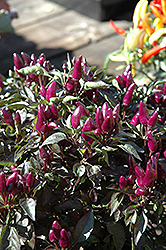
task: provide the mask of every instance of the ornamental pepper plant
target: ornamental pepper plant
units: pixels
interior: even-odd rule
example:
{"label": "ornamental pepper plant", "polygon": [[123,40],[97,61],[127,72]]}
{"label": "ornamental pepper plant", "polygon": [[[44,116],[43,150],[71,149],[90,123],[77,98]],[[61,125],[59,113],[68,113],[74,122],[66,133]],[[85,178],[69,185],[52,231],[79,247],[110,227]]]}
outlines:
{"label": "ornamental pepper plant", "polygon": [[119,50],[113,52],[108,55],[105,62],[106,66],[108,65],[110,60],[113,61],[125,62],[125,66],[131,63],[133,67],[133,74],[135,77],[135,82],[137,79],[137,84],[142,84],[143,79],[146,84],[157,78],[162,78],[165,71],[166,70],[165,65],[166,34],[166,0],[152,0],[149,4],[148,0],[140,0],[136,5],[133,15],[132,19],[133,25],[129,30],[125,30],[121,28],[116,26],[112,20],[110,20],[111,27],[116,31],[119,35],[124,36],[124,43]]}
{"label": "ornamental pepper plant", "polygon": [[19,55],[14,52],[13,59],[13,68],[6,79],[2,74],[0,80],[0,249],[33,249],[37,250],[60,249],[113,249],[118,250],[133,249],[166,249],[166,131],[165,127],[166,117],[166,80],[153,81],[148,85],[137,86],[133,77],[132,64],[128,64],[121,75],[112,77],[105,76],[104,71],[88,65],[86,59],[82,56],[67,61],[62,67],[62,71],[56,69],[43,53],[38,57],[23,52]]}

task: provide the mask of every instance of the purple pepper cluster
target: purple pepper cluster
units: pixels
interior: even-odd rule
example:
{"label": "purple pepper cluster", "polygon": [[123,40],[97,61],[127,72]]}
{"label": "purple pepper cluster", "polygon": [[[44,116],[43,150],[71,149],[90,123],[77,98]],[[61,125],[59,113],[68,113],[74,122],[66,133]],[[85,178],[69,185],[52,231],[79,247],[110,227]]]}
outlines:
{"label": "purple pepper cluster", "polygon": [[49,132],[53,130],[53,129],[57,127],[57,125],[54,121],[58,119],[58,110],[55,104],[53,102],[50,107],[49,105],[45,106],[43,103],[40,105],[38,105],[38,112],[37,116],[36,129],[43,138],[44,135],[44,139],[47,135],[48,137]]}
{"label": "purple pepper cluster", "polygon": [[[31,171],[29,174],[27,174],[21,175],[20,171],[18,170],[16,170],[16,166],[12,165],[11,166],[12,175],[11,173],[7,178],[4,172],[0,172],[0,190],[1,196],[3,200],[3,206],[8,204],[12,205],[13,200],[15,196],[15,195],[19,193],[21,195],[28,194],[31,190],[34,185],[35,181],[35,179]],[[4,210],[5,208],[1,209]]]}
{"label": "purple pepper cluster", "polygon": [[70,241],[70,237],[71,233],[66,231],[66,229],[61,228],[61,226],[58,221],[55,220],[52,225],[52,227],[49,232],[49,240],[54,243],[57,249],[58,249],[56,243],[57,239],[59,241],[59,245],[64,249],[68,248],[71,244]]}
{"label": "purple pepper cluster", "polygon": [[19,113],[17,110],[16,112],[14,116],[14,118],[11,111],[8,107],[4,109],[2,109],[2,111],[4,120],[6,124],[14,128],[15,127],[15,123],[14,121],[18,122],[17,123],[17,125],[20,129],[21,125],[21,118]]}
{"label": "purple pepper cluster", "polygon": [[119,86],[121,89],[128,88],[129,88],[129,87],[133,82],[132,69],[132,65],[130,64],[128,64],[125,68],[122,74],[122,76],[118,75],[116,77],[117,83],[118,81]]}
{"label": "purple pepper cluster", "polygon": [[[25,76],[19,73],[19,70],[22,68],[29,66],[38,66],[42,67],[48,72],[54,69],[54,67],[46,58],[43,52],[41,54],[38,59],[37,59],[35,55],[33,53],[31,56],[24,52],[21,52],[21,56],[20,56],[16,53],[13,54],[14,66],[14,71],[16,72],[19,77],[24,78]],[[42,79],[41,76],[40,76],[32,74],[28,74],[26,77],[26,84],[28,87],[32,85],[31,84],[32,82],[36,82],[40,87],[45,85],[47,82],[47,78],[45,75]],[[22,55],[22,59],[21,57]]]}
{"label": "purple pepper cluster", "polygon": [[53,156],[53,151],[49,152],[46,150],[44,146],[40,146],[39,149],[40,156],[43,161],[44,165],[44,169],[48,168],[48,169],[50,168],[50,164],[53,160],[54,159]]}
{"label": "purple pepper cluster", "polygon": [[153,114],[149,117],[148,111],[147,107],[145,103],[141,101],[139,105],[139,109],[138,110],[132,119],[130,123],[136,126],[140,123],[145,127],[146,133],[145,137],[146,137],[148,142],[148,146],[151,152],[156,152],[158,148],[158,145],[156,139],[154,135],[154,131],[152,129],[156,124],[158,117],[158,112],[157,110],[153,112]]}
{"label": "purple pepper cluster", "polygon": [[[151,156],[146,165],[146,169],[144,172],[144,169],[135,163],[134,157],[131,155],[129,155],[129,174],[127,178],[123,176],[120,177],[119,182],[119,187],[122,188],[129,188],[134,189],[134,193],[136,196],[140,196],[145,195],[148,193],[148,189],[153,187],[155,183],[159,183],[163,182],[166,178],[166,172],[163,165],[159,163],[159,159],[160,153],[158,152]],[[136,180],[136,184],[135,186],[135,182]]]}

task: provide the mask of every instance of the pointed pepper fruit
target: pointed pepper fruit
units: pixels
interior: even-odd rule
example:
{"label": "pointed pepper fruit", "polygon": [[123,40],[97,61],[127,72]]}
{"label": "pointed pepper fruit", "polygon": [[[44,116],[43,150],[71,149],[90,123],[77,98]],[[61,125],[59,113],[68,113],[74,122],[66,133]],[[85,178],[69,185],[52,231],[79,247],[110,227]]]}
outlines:
{"label": "pointed pepper fruit", "polygon": [[24,65],[23,66],[23,62],[20,56],[16,53],[14,53],[13,56],[14,63],[15,67],[17,70],[21,69]]}
{"label": "pointed pepper fruit", "polygon": [[49,103],[50,99],[51,98],[56,96],[56,90],[57,88],[56,83],[54,80],[49,86],[46,92],[46,99]]}
{"label": "pointed pepper fruit", "polygon": [[15,114],[14,120],[15,119],[16,120],[18,125],[21,126],[21,120],[20,113],[17,111]]}
{"label": "pointed pepper fruit", "polygon": [[130,123],[131,124],[135,126],[137,126],[139,122],[139,112],[137,112],[133,117]]}
{"label": "pointed pepper fruit", "polygon": [[51,106],[52,118],[53,120],[57,120],[58,118],[58,111],[57,107],[55,103],[52,103]]}
{"label": "pointed pepper fruit", "polygon": [[130,104],[132,100],[133,90],[134,92],[135,83],[132,83],[128,88],[123,98],[123,105],[126,107],[128,107]]}
{"label": "pointed pepper fruit", "polygon": [[109,115],[108,117],[106,117],[101,127],[101,130],[104,132],[110,132],[113,128],[112,120]]}
{"label": "pointed pepper fruit", "polygon": [[0,192],[2,192],[6,190],[6,180],[5,173],[4,172],[0,172]]}
{"label": "pointed pepper fruit", "polygon": [[47,160],[49,156],[46,150],[43,146],[39,146],[39,150],[40,156],[43,161]]}
{"label": "pointed pepper fruit", "polygon": [[98,107],[96,110],[96,123],[97,129],[101,129],[101,127],[103,123],[104,119],[103,120],[103,115],[101,109]]}
{"label": "pointed pepper fruit", "polygon": [[44,110],[44,115],[46,119],[47,120],[48,120],[52,117],[52,113],[51,109],[49,105],[47,105]]}
{"label": "pointed pepper fruit", "polygon": [[157,171],[158,181],[159,183],[165,180],[166,178],[166,171],[164,167],[161,163],[158,163],[157,167]]}
{"label": "pointed pepper fruit", "polygon": [[81,64],[82,60],[82,56],[80,55],[76,62],[75,62],[73,71],[72,76],[73,79],[78,80],[81,78],[82,74],[82,68]]}
{"label": "pointed pepper fruit", "polygon": [[120,176],[119,181],[119,186],[120,188],[124,188],[128,187],[127,179],[123,176]]}
{"label": "pointed pepper fruit", "polygon": [[163,24],[166,24],[166,16],[162,14],[164,13],[160,12],[158,8],[154,5],[154,1],[151,1],[150,4],[150,8],[155,17],[159,18],[161,20]]}
{"label": "pointed pepper fruit", "polygon": [[31,59],[30,55],[24,52],[21,52],[21,54],[26,64],[29,65],[31,61]]}
{"label": "pointed pepper fruit", "polygon": [[131,72],[132,68],[132,65],[130,64],[128,64],[125,68],[122,74],[122,77],[126,83],[128,73]]}
{"label": "pointed pepper fruit", "polygon": [[46,94],[46,90],[44,86],[42,85],[40,88],[40,93],[44,98]]}
{"label": "pointed pepper fruit", "polygon": [[80,106],[83,108],[82,111],[82,116],[88,117],[90,113],[90,112],[84,104],[80,102],[76,102],[77,107]]}
{"label": "pointed pepper fruit", "polygon": [[145,175],[143,181],[143,185],[146,187],[153,187],[154,183],[154,179],[155,181],[154,177],[154,173],[152,168],[152,164],[149,162],[148,164],[147,162]]}
{"label": "pointed pepper fruit", "polygon": [[119,75],[118,76],[117,74],[116,79],[118,83],[120,88],[122,89],[126,87],[126,83],[124,79]]}
{"label": "pointed pepper fruit", "polygon": [[130,175],[129,175],[127,179],[127,183],[129,186],[133,186],[135,180],[135,176],[136,175],[132,174]]}
{"label": "pointed pepper fruit", "polygon": [[153,156],[155,155],[152,155],[148,162],[150,162],[152,165],[152,167],[154,175],[154,181],[157,181],[157,177],[158,179],[157,174],[157,161],[155,157]]}
{"label": "pointed pepper fruit", "polygon": [[138,196],[145,195],[146,193],[146,188],[142,186],[143,187],[138,187],[135,191],[135,195]]}
{"label": "pointed pepper fruit", "polygon": [[128,72],[126,79],[126,86],[127,88],[132,84],[133,80],[132,72],[130,72],[132,71]]}
{"label": "pointed pepper fruit", "polygon": [[158,45],[146,51],[143,55],[141,59],[142,63],[144,64],[153,56],[157,54],[162,50],[166,48],[166,44],[162,44]]}
{"label": "pointed pepper fruit", "polygon": [[149,131],[148,134],[148,146],[150,150],[151,151],[155,152],[155,150],[156,152],[158,147],[156,139],[151,133],[151,131]]}
{"label": "pointed pepper fruit", "polygon": [[94,134],[97,136],[99,136],[102,132],[98,127],[96,130],[95,128]]}
{"label": "pointed pepper fruit", "polygon": [[116,26],[112,20],[110,20],[110,23],[113,29],[120,35],[124,36],[126,33],[126,31],[124,29],[117,26]]}
{"label": "pointed pepper fruit", "polygon": [[18,175],[15,171],[14,173],[8,176],[6,180],[6,186],[8,187],[11,183],[16,184],[16,183],[18,180]]}
{"label": "pointed pepper fruit", "polygon": [[136,175],[137,182],[139,186],[142,186],[143,185],[143,181],[145,174],[144,170],[139,166],[136,164],[135,168],[134,168]]}
{"label": "pointed pepper fruit", "polygon": [[54,233],[54,237],[57,239],[60,239],[61,236],[60,235],[61,227],[58,221],[55,220],[52,225],[52,229]]}
{"label": "pointed pepper fruit", "polygon": [[152,127],[156,124],[158,116],[158,111],[156,110],[152,115],[147,122],[147,125],[150,127]]}
{"label": "pointed pepper fruit", "polygon": [[9,125],[13,127],[14,127],[14,121],[12,115],[12,114],[9,108],[4,108],[6,109],[2,109],[2,114],[3,112],[4,119],[7,125]]}
{"label": "pointed pepper fruit", "polygon": [[40,105],[38,105],[38,112],[36,126],[36,130],[41,131],[42,126],[44,125],[45,119],[44,111],[42,106]]}
{"label": "pointed pepper fruit", "polygon": [[27,177],[26,180],[26,182],[27,186],[32,187],[33,186],[35,181],[34,176],[32,173],[33,172],[30,172]]}
{"label": "pointed pepper fruit", "polygon": [[155,94],[156,93],[152,93],[148,98],[147,103],[151,105],[156,108]]}
{"label": "pointed pepper fruit", "polygon": [[49,234],[49,239],[51,242],[55,242],[56,240],[53,229],[50,229]]}
{"label": "pointed pepper fruit", "polygon": [[104,120],[106,117],[107,110],[109,109],[109,106],[107,102],[105,102],[102,106],[101,110],[103,115]]}
{"label": "pointed pepper fruit", "polygon": [[94,120],[93,122],[92,118],[88,117],[90,118],[87,118],[83,126],[82,131],[82,136],[85,140],[86,141],[90,143],[94,142],[93,141],[93,138],[90,137],[83,133],[84,132],[93,131],[91,130],[95,129]]}
{"label": "pointed pepper fruit", "polygon": [[116,105],[112,111],[112,115],[116,123],[119,119],[120,107],[120,103]]}
{"label": "pointed pepper fruit", "polygon": [[134,157],[130,154],[129,153],[128,159],[129,171],[129,175],[133,174],[134,173],[134,169],[136,165],[136,163]]}
{"label": "pointed pepper fruit", "polygon": [[65,249],[66,247],[67,249],[70,245],[70,239],[68,233],[65,229],[62,229],[60,232],[60,237],[61,235],[59,242],[60,246]]}
{"label": "pointed pepper fruit", "polygon": [[141,124],[146,125],[148,120],[149,120],[149,117],[147,108],[145,104],[144,102],[143,104],[142,100],[139,105],[139,120]]}
{"label": "pointed pepper fruit", "polygon": [[84,109],[80,106],[78,106],[73,113],[71,117],[71,123],[72,127],[77,128],[80,124],[80,120],[82,113],[82,109]]}

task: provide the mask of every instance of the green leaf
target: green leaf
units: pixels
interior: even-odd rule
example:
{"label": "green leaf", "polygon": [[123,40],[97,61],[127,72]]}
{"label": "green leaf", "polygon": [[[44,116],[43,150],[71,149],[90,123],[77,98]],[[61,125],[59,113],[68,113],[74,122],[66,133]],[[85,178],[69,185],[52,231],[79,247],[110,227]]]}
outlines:
{"label": "green leaf", "polygon": [[142,160],[138,154],[135,148],[130,144],[127,143],[123,145],[122,144],[117,146],[119,147],[123,150],[129,154],[131,154],[136,158],[141,161],[142,161]]}
{"label": "green leaf", "polygon": [[34,222],[35,220],[35,213],[36,201],[32,198],[29,198],[25,199],[21,199],[19,202],[19,203],[21,207]]}
{"label": "green leaf", "polygon": [[110,203],[109,202],[108,207],[111,211],[110,216],[112,216],[112,215],[117,209],[120,205],[124,198],[124,194],[118,192],[116,193],[115,193],[112,195]]}
{"label": "green leaf", "polygon": [[37,102],[36,95],[35,97],[34,93],[30,90],[31,89],[25,86],[23,86],[23,89],[27,97],[33,102]]}
{"label": "green leaf", "polygon": [[6,250],[9,244],[8,239],[8,238],[10,231],[10,227],[7,225],[6,225],[2,228],[0,236],[0,249],[2,250]]}
{"label": "green leaf", "polygon": [[11,25],[11,20],[8,14],[5,10],[0,10],[0,33],[8,33],[13,32],[13,29]]}
{"label": "green leaf", "polygon": [[71,101],[79,99],[77,97],[68,95],[68,96],[65,97],[62,102],[65,103]]}
{"label": "green leaf", "polygon": [[88,239],[91,234],[92,231],[94,226],[94,220],[93,211],[91,210],[81,218],[78,222],[75,228],[74,233],[74,243],[78,242],[82,242]]}
{"label": "green leaf", "polygon": [[134,241],[135,245],[137,245],[141,237],[145,231],[148,224],[148,219],[146,215],[145,215],[143,211],[142,213],[138,218],[135,225],[134,230]]}
{"label": "green leaf", "polygon": [[79,163],[75,163],[73,167],[73,172],[74,172],[76,176],[81,177],[84,175],[86,169],[84,165],[82,165]]}
{"label": "green leaf", "polygon": [[28,66],[23,68],[17,71],[20,73],[26,75],[30,74],[37,75],[41,75],[50,77],[49,73],[42,67],[34,65],[35,66]]}
{"label": "green leaf", "polygon": [[84,88],[85,90],[90,89],[97,88],[101,89],[99,88],[104,88],[109,87],[109,85],[102,81],[99,81],[95,82],[86,82]]}
{"label": "green leaf", "polygon": [[119,223],[111,222],[110,221],[108,225],[107,223],[107,229],[109,233],[113,235],[113,239],[116,250],[121,250],[123,248],[125,241],[125,232],[124,227]]}
{"label": "green leaf", "polygon": [[65,134],[61,132],[56,132],[58,133],[55,133],[51,135],[43,142],[42,146],[52,144],[58,143],[58,142],[63,140],[66,139],[66,135]]}
{"label": "green leaf", "polygon": [[8,105],[7,106],[11,109],[21,109],[29,107],[29,103],[24,101],[19,101],[21,102],[15,102]]}
{"label": "green leaf", "polygon": [[10,233],[8,238],[9,242],[9,246],[8,249],[17,250],[21,249],[20,237],[19,236],[17,230],[13,227],[10,228]]}

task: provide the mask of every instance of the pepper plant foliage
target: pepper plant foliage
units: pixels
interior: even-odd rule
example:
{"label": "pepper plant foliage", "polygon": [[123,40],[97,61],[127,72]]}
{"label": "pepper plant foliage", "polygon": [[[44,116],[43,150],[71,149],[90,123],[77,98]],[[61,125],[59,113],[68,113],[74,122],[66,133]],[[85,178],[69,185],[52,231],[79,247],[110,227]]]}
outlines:
{"label": "pepper plant foliage", "polygon": [[131,72],[132,68],[131,63],[126,67],[122,75],[115,78],[106,77],[102,71],[88,65],[85,58],[81,56],[77,59],[68,59],[61,72],[55,69],[42,53],[37,59],[34,54],[30,56],[22,51],[21,56],[14,54],[14,68],[7,78],[1,75],[0,84],[0,168],[0,249],[118,249],[166,249],[166,200],[165,196],[166,190],[166,144],[165,140],[166,88],[165,80],[151,82],[148,86],[144,85],[139,87],[135,84]]}

